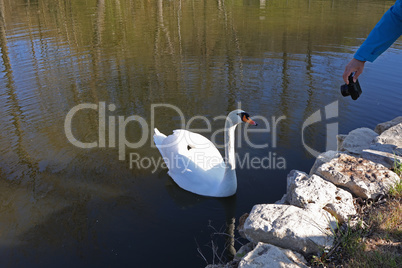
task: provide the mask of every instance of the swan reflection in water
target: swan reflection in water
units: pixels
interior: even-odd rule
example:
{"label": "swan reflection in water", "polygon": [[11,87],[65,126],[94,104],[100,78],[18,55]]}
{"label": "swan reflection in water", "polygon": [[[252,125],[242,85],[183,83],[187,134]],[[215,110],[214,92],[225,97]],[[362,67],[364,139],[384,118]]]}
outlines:
{"label": "swan reflection in water", "polygon": [[[216,215],[217,212],[224,216],[225,223],[223,225],[221,221],[216,222],[211,220],[212,216],[207,218],[205,224],[210,235],[210,240],[206,243],[208,245],[200,244],[196,240],[194,244],[200,255],[205,255],[207,258],[211,256],[211,251],[214,251],[213,254],[219,255],[220,258],[225,258],[229,261],[235,256],[236,252],[235,246],[237,239],[235,235],[237,196],[233,195],[225,198],[213,198],[204,196],[196,195],[179,187],[172,179],[169,179],[165,186],[167,192],[176,205],[183,210],[189,210],[206,202],[213,201],[211,206],[210,202],[205,208],[208,212],[206,213],[207,215],[212,213]],[[162,177],[166,176],[166,170],[161,170],[158,177]]]}

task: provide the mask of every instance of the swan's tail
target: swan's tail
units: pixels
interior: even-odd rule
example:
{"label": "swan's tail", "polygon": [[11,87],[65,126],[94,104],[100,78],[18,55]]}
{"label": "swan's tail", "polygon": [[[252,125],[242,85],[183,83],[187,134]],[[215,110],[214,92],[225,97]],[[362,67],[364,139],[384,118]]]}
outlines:
{"label": "swan's tail", "polygon": [[154,130],[154,134],[153,136],[154,142],[157,147],[161,145],[162,145],[163,140],[166,138],[166,135],[162,134],[156,127]]}

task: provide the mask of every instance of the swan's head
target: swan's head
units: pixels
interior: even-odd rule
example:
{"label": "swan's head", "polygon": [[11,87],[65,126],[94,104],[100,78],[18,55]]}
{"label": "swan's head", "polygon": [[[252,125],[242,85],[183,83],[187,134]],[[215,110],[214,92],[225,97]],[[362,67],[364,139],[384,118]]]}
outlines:
{"label": "swan's head", "polygon": [[249,115],[249,114],[242,110],[238,109],[233,111],[228,114],[227,119],[229,121],[234,125],[238,124],[242,122],[245,122],[251,125],[256,126],[257,126],[257,123],[252,120],[251,119]]}

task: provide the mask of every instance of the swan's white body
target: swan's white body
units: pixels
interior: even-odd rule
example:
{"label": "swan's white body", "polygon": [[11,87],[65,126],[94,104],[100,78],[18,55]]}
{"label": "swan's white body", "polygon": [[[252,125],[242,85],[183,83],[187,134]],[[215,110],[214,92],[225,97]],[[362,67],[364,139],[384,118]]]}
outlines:
{"label": "swan's white body", "polygon": [[[224,134],[225,140],[225,151],[226,159],[224,160],[214,144],[202,135],[185,130],[174,130],[172,135],[167,136],[161,133],[155,127],[154,141],[162,156],[169,170],[168,173],[179,186],[186,190],[200,195],[216,197],[225,197],[230,196],[236,193],[237,183],[235,168],[234,133],[237,124],[242,122],[241,114],[247,114],[241,110],[235,110],[228,114],[225,124]],[[256,124],[251,120],[247,118],[250,124]]]}

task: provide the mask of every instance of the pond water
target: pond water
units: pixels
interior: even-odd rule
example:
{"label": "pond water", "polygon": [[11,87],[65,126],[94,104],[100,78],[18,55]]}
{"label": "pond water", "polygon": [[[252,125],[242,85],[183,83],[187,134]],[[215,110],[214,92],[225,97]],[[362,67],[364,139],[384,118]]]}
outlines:
{"label": "pond water", "polygon": [[[0,123],[0,267],[101,267],[120,266],[143,267],[201,267],[231,255],[223,251],[228,235],[233,233],[233,222],[258,203],[271,203],[281,198],[286,189],[286,176],[292,168],[308,172],[315,160],[307,148],[325,152],[327,136],[333,137],[333,132],[346,133],[358,127],[374,128],[377,123],[389,120],[402,114],[401,44],[399,40],[374,63],[367,63],[360,80],[364,94],[356,101],[342,97],[339,92],[344,67],[384,12],[392,5],[393,1],[263,0],[169,1],[53,0],[0,0]],[[197,196],[179,188],[168,175],[152,142],[153,126],[166,134],[182,126],[182,122],[222,145],[223,116],[240,106],[260,123],[260,133],[240,125],[236,140],[238,189],[235,196],[220,199]],[[68,112],[79,104],[93,105],[74,114],[68,127],[78,142],[92,144],[94,148],[78,148],[67,134],[65,125]],[[302,131],[303,122],[318,111],[322,118]],[[250,166],[251,159],[264,160],[263,164]],[[235,230],[235,249],[242,243]],[[125,138],[131,145],[119,147]],[[324,113],[326,107],[332,107],[332,113]],[[215,258],[212,248],[218,246]],[[333,130],[327,135],[327,126]]]}

